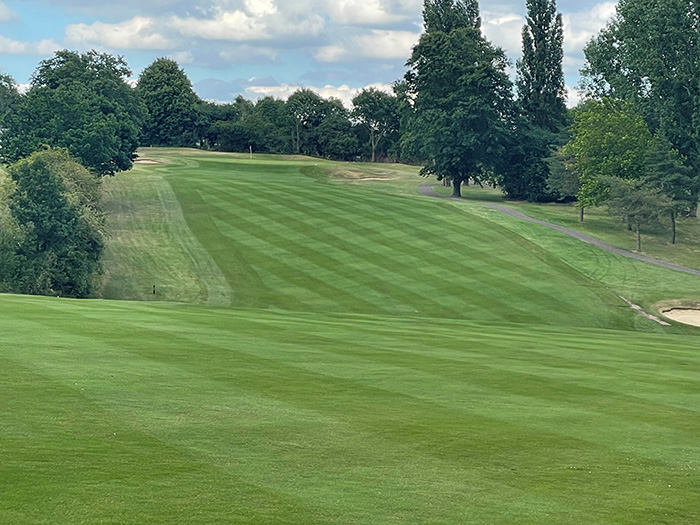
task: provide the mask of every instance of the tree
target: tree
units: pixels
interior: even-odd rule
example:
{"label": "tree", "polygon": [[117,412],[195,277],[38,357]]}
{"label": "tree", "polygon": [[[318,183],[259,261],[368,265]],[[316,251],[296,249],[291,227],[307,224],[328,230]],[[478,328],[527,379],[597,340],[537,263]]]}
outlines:
{"label": "tree", "polygon": [[500,157],[498,183],[505,194],[512,199],[520,199],[535,202],[548,202],[555,198],[548,190],[547,181],[549,174],[549,166],[544,160],[550,151],[550,142],[552,133],[530,123],[523,116],[518,116],[514,121],[512,129],[505,139],[505,150]]}
{"label": "tree", "polygon": [[20,96],[18,91],[18,87],[14,79],[8,75],[0,74],[0,129],[4,128],[4,121],[6,116],[10,113],[15,110],[20,100]]}
{"label": "tree", "polygon": [[324,157],[341,160],[350,160],[358,155],[359,145],[359,140],[353,131],[351,123],[347,116],[339,113],[332,113],[325,117],[318,128],[318,133],[319,153]]}
{"label": "tree", "polygon": [[565,154],[562,147],[560,147],[545,159],[549,167],[549,175],[547,180],[548,190],[550,193],[556,195],[559,200],[563,201],[567,201],[575,198],[580,189],[580,183],[579,176],[573,168],[573,159]]}
{"label": "tree", "polygon": [[369,140],[371,152],[371,162],[375,162],[376,158],[376,150],[379,142],[391,133],[398,130],[399,123],[398,118],[398,111],[396,97],[375,88],[364,89],[352,99],[354,108],[352,114],[355,119],[369,129],[370,136]]}
{"label": "tree", "polygon": [[574,122],[571,128],[572,139],[563,149],[564,154],[572,159],[571,166],[579,174],[580,188],[577,197],[581,207],[599,206],[608,198],[609,190],[604,180],[615,178],[629,180],[639,178],[643,175],[645,167],[645,154],[651,138],[649,130],[644,120],[636,113],[633,104],[605,98],[601,101],[589,100],[577,109],[574,116]]}
{"label": "tree", "polygon": [[22,231],[22,236],[16,248],[15,274],[10,277],[13,290],[19,293],[61,295],[73,297],[87,297],[93,294],[96,282],[101,272],[100,260],[104,246],[102,232],[102,215],[99,210],[100,180],[71,158],[66,150],[45,150],[34,154],[10,166],[9,173],[16,186],[15,190],[9,197],[9,208],[16,223]]}
{"label": "tree", "polygon": [[522,31],[522,58],[516,63],[517,75],[516,86],[521,110],[530,123],[555,133],[566,124],[567,114],[565,102],[565,86],[563,70],[563,26],[561,14],[557,13],[555,0],[526,0],[527,14],[526,23]]}
{"label": "tree", "polygon": [[[585,47],[586,65],[583,71],[585,75],[583,86],[594,96],[606,96],[631,101],[648,124],[653,133],[660,129],[693,169],[696,180],[700,174],[700,39],[700,5],[692,0],[619,0],[615,18]],[[693,187],[693,199],[697,202],[700,186]]]}
{"label": "tree", "polygon": [[119,171],[130,169],[138,143],[138,137],[144,110],[132,88],[125,81],[131,74],[123,59],[93,51],[83,54],[64,50],[57,52],[55,56],[40,63],[32,78],[30,90],[18,103],[16,110],[6,116],[5,129],[0,137],[0,155],[6,163],[15,162],[46,146],[65,148],[84,165],[99,175],[112,175]]}
{"label": "tree", "polygon": [[642,251],[641,238],[641,226],[649,226],[658,223],[660,218],[668,209],[671,205],[670,200],[657,189],[645,186],[642,181],[626,180],[614,177],[604,178],[604,183],[609,189],[609,194],[606,204],[611,215],[620,218],[626,225],[631,225],[636,234],[637,248],[638,253]]}
{"label": "tree", "polygon": [[256,102],[251,115],[245,122],[246,127],[250,130],[254,139],[254,150],[264,152],[276,154],[289,154],[293,152],[292,140],[289,131],[292,127],[292,122],[284,101],[275,99],[271,97],[264,97]]}
{"label": "tree", "polygon": [[421,172],[423,176],[436,175],[439,180],[448,179],[453,183],[453,196],[461,196],[461,184],[471,179],[478,183],[491,176],[506,149],[506,142],[513,128],[512,85],[505,71],[508,63],[502,50],[494,47],[482,35],[479,28],[478,7],[475,2],[429,1],[425,3],[424,15],[428,29],[414,48],[408,63],[409,69],[405,76],[414,111],[409,124],[413,147],[427,162]]}
{"label": "tree", "polygon": [[13,180],[3,172],[0,172],[0,292],[4,293],[13,291],[12,284],[12,280],[19,263],[17,255],[17,248],[20,244],[22,240],[22,231],[12,215],[9,204],[9,197],[14,193],[16,186]]}
{"label": "tree", "polygon": [[309,89],[305,88],[297,91],[290,96],[287,101],[287,108],[292,118],[293,124],[294,150],[296,154],[304,153],[302,154],[312,155],[316,153],[315,140],[315,133],[317,127],[323,119],[323,99],[317,94]]}
{"label": "tree", "polygon": [[667,208],[671,222],[672,234],[670,243],[675,244],[676,240],[676,220],[679,215],[689,215],[693,205],[693,190],[697,183],[694,179],[692,169],[686,165],[678,152],[672,148],[670,141],[662,134],[657,134],[653,139],[645,157],[646,169],[644,179],[646,184],[656,189],[670,200],[670,204]]}
{"label": "tree", "polygon": [[448,33],[456,29],[468,28],[479,29],[481,24],[478,4],[478,0],[424,0],[424,6],[423,15],[426,33],[438,32]]}
{"label": "tree", "polygon": [[173,59],[159,58],[143,70],[136,87],[136,92],[143,102],[148,112],[141,129],[141,144],[148,145],[187,147],[195,146],[199,138],[199,114],[197,110],[199,98],[193,91],[191,82],[185,73]]}

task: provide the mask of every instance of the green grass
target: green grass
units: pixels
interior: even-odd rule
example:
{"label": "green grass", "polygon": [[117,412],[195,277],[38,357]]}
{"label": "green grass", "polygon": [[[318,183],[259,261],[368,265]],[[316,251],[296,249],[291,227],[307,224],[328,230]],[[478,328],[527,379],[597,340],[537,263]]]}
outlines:
{"label": "green grass", "polygon": [[700,512],[700,417],[699,329],[677,325],[664,327],[638,316],[618,296],[623,295],[650,309],[660,300],[700,297],[700,279],[609,254],[545,228],[500,214],[482,204],[499,198],[493,191],[471,189],[462,203],[419,196],[417,168],[396,165],[342,164],[303,158],[235,155],[156,149],[141,154],[159,160],[105,181],[109,239],[102,301],[0,296],[0,385],[0,523],[447,523],[695,523]]}
{"label": "green grass", "polygon": [[3,388],[0,478],[0,523],[495,523],[693,523],[700,511],[698,483],[700,381],[697,337],[445,320],[310,314],[140,303],[79,301],[3,296],[1,377]]}

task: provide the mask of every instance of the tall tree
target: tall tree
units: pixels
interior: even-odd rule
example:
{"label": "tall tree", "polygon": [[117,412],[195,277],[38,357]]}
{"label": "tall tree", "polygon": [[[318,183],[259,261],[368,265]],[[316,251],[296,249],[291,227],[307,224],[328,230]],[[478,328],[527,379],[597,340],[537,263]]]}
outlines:
{"label": "tall tree", "polygon": [[571,131],[573,139],[563,148],[563,153],[572,159],[572,167],[580,178],[580,188],[577,196],[581,207],[599,206],[606,200],[610,191],[604,180],[611,178],[628,180],[640,178],[644,174],[645,164],[645,156],[651,137],[649,130],[643,118],[636,113],[633,104],[605,98],[600,101],[589,100],[576,110]]}
{"label": "tall tree", "polygon": [[309,89],[305,88],[297,91],[291,95],[287,101],[287,107],[293,121],[293,137],[295,153],[300,154],[300,153],[312,155],[315,153],[315,129],[321,122],[323,118],[323,99],[317,94]]}
{"label": "tall tree", "polygon": [[122,58],[93,51],[82,54],[66,50],[57,52],[53,58],[42,61],[32,77],[30,89],[17,106],[5,119],[5,128],[0,137],[0,155],[7,164],[27,156],[45,146],[67,148],[81,163],[99,175],[112,175],[119,171],[130,169],[138,143],[138,135],[145,110],[133,90],[126,82],[131,73]]}
{"label": "tall tree", "polygon": [[352,101],[354,107],[352,116],[369,129],[369,141],[371,153],[371,162],[375,162],[376,158],[376,150],[381,140],[391,133],[398,130],[399,122],[397,102],[396,97],[375,88],[363,89]]}
{"label": "tall tree", "polygon": [[517,63],[517,77],[516,84],[520,106],[523,113],[529,122],[555,133],[566,124],[565,86],[563,70],[563,26],[561,14],[557,12],[555,0],[526,0],[527,16],[522,32],[522,57]]}
{"label": "tall tree", "polygon": [[167,58],[159,58],[145,68],[139,78],[136,90],[148,112],[141,129],[141,145],[189,147],[195,146],[199,138],[199,113],[197,109],[199,98],[194,92],[190,81],[186,74],[175,61]]}
{"label": "tall tree", "polygon": [[470,27],[474,29],[479,29],[481,24],[478,2],[477,0],[424,0],[423,16],[426,33],[429,33],[437,31],[447,33],[457,29]]}
{"label": "tall tree", "polygon": [[421,172],[425,176],[436,175],[438,180],[449,179],[452,183],[454,196],[461,196],[461,183],[471,179],[478,182],[490,176],[506,149],[506,140],[512,129],[512,85],[506,73],[508,63],[502,50],[495,47],[483,37],[479,28],[478,5],[473,1],[437,1],[426,0],[424,12],[427,30],[415,47],[408,62],[409,70],[405,76],[414,110],[410,123],[412,141],[426,163]]}
{"label": "tall tree", "polygon": [[688,216],[693,206],[693,189],[697,184],[694,179],[692,169],[684,163],[682,157],[672,146],[670,142],[662,133],[658,133],[652,140],[645,156],[645,171],[644,180],[648,185],[657,189],[671,201],[667,209],[671,222],[671,243],[676,244],[676,224],[678,216]]}
{"label": "tall tree", "polygon": [[43,150],[11,165],[9,172],[16,186],[15,190],[9,197],[10,211],[24,234],[16,247],[17,263],[11,281],[13,290],[20,293],[41,294],[57,294],[75,297],[87,297],[93,294],[96,282],[101,272],[100,259],[103,251],[102,216],[99,211],[100,181],[70,157],[66,150]]}
{"label": "tall tree", "polygon": [[647,186],[641,180],[627,180],[611,177],[603,181],[610,191],[606,204],[609,214],[618,218],[636,233],[637,252],[642,252],[641,233],[642,227],[657,224],[660,218],[668,209],[671,205],[670,199],[661,193],[658,189]]}
{"label": "tall tree", "polygon": [[[585,48],[586,64],[583,71],[585,75],[583,84],[593,96],[608,96],[632,101],[644,117],[653,133],[660,129],[693,169],[698,181],[700,173],[700,30],[700,4],[693,0],[619,0],[615,17]],[[696,186],[693,190],[695,202],[700,192],[700,186]]]}
{"label": "tall tree", "polygon": [[10,112],[15,110],[20,100],[17,83],[15,81],[10,75],[0,74],[0,129],[4,127],[3,123],[5,118]]}

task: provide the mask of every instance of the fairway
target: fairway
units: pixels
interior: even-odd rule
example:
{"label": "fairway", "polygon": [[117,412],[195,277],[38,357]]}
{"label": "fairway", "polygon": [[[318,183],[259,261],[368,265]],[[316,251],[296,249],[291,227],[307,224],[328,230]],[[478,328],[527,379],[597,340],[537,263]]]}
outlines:
{"label": "fairway", "polygon": [[621,296],[652,312],[659,301],[700,297],[700,278],[626,259],[545,228],[504,215],[476,201],[451,202],[420,196],[417,168],[394,165],[352,165],[305,158],[237,155],[154,149],[140,152],[154,161],[105,181],[109,238],[101,300],[1,296],[0,397],[0,523],[335,523],[339,524],[504,523],[696,523],[700,512],[700,328],[655,323],[632,310]]}

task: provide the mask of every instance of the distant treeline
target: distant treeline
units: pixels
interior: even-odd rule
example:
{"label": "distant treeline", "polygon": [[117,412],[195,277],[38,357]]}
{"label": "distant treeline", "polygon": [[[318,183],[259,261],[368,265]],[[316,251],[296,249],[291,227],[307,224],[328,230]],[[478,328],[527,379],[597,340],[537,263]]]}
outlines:
{"label": "distant treeline", "polygon": [[[693,1],[655,2],[628,0],[619,3],[615,17],[585,48],[584,102],[571,112],[566,109],[563,67],[563,22],[554,0],[526,0],[527,16],[522,32],[522,58],[516,62],[516,83],[507,74],[510,63],[505,54],[482,35],[478,0],[424,0],[424,32],[408,58],[406,74],[394,83],[392,94],[370,88],[360,91],[349,110],[338,99],[325,99],[308,89],[300,89],[285,101],[267,97],[254,102],[239,96],[230,103],[208,103],[197,96],[188,77],[175,61],[161,57],[145,69],[134,87],[128,81],[132,73],[122,58],[94,51],[82,54],[65,50],[40,63],[25,94],[20,94],[13,78],[0,75],[0,160],[10,167],[10,177],[0,188],[0,288],[35,293],[63,293],[79,296],[89,295],[95,287],[61,266],[63,260],[86,249],[97,262],[102,245],[98,203],[83,199],[63,167],[68,159],[78,162],[97,178],[131,168],[138,146],[176,146],[228,151],[308,155],[340,160],[399,161],[421,164],[421,174],[449,183],[458,197],[463,184],[493,184],[510,198],[534,201],[576,201],[581,208],[605,205],[627,228],[636,230],[641,251],[641,229],[658,222],[669,221],[674,243],[676,218],[696,215],[700,189],[700,8]],[[89,243],[74,247],[49,237],[78,227],[65,239],[91,231]],[[59,218],[33,217],[23,211],[34,200],[49,203],[43,213],[64,213]],[[32,174],[43,169],[54,186],[44,201],[30,192],[48,191]],[[99,265],[86,265],[83,269],[97,275]]]}

